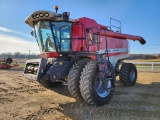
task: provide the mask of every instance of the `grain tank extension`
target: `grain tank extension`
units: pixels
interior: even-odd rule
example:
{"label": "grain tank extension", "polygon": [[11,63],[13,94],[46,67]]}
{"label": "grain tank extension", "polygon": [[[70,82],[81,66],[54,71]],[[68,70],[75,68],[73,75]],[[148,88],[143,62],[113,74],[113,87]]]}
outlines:
{"label": "grain tank extension", "polygon": [[[94,20],[86,17],[76,19],[72,19],[69,17],[70,13],[65,11],[63,14],[59,14],[56,12],[41,10],[42,11],[37,11],[28,16],[25,22],[34,29],[32,34],[34,34],[40,50],[40,55],[41,59],[37,59],[27,60],[24,71],[24,77],[31,79],[36,80],[46,87],[55,85],[59,85],[63,83],[63,82],[67,82],[70,93],[78,100],[84,100],[88,103],[92,105],[101,105],[106,104],[109,102],[113,95],[115,87],[115,77],[119,74],[120,81],[123,85],[127,86],[131,86],[135,85],[137,78],[137,70],[135,65],[130,63],[124,63],[123,60],[128,58],[128,50],[129,52],[128,44],[128,40],[138,41],[141,44],[145,44],[146,42],[142,37],[138,36],[125,34],[121,33],[121,23],[115,19],[111,19],[111,23],[113,20],[119,22],[120,26],[109,25],[110,27],[99,24]],[[56,11],[59,9],[56,5]],[[114,32],[112,28],[117,29]]]}

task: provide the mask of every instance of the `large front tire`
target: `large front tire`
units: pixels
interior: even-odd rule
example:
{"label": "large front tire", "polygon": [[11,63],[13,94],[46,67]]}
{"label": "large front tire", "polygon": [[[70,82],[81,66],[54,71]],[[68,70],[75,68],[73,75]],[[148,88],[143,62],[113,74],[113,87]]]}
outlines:
{"label": "large front tire", "polygon": [[85,66],[90,60],[89,58],[84,58],[86,59],[82,59],[75,63],[73,67],[71,69],[69,73],[67,83],[68,81],[68,88],[73,97],[77,99],[77,100],[81,100],[83,99],[81,95],[79,85],[81,84],[79,84],[81,73],[83,70],[83,69]]}
{"label": "large front tire", "polygon": [[87,102],[91,105],[96,105],[98,106],[103,105],[108,103],[112,97],[114,92],[114,83],[113,83],[115,80],[115,74],[113,69],[111,68],[113,73],[112,74],[111,78],[107,78],[109,79],[106,84],[106,88],[104,90],[103,82],[100,80],[99,79],[98,73],[99,73],[98,67],[98,63],[96,61],[92,61],[88,63],[83,70],[81,77],[80,84],[80,89],[82,96],[86,102]]}
{"label": "large front tire", "polygon": [[120,70],[120,82],[125,86],[131,86],[135,85],[135,84],[137,80],[137,70],[135,65],[131,63],[125,63],[123,64],[122,65],[122,66]]}

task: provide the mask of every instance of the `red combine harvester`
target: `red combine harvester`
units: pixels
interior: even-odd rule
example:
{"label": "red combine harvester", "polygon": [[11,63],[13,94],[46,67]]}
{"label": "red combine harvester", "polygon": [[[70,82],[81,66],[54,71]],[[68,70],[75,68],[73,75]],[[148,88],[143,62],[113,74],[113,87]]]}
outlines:
{"label": "red combine harvester", "polygon": [[[32,35],[34,34],[38,44],[41,53],[40,55],[41,59],[37,59],[27,60],[24,71],[24,77],[38,81],[45,86],[49,86],[57,84],[61,84],[63,81],[67,82],[70,93],[78,100],[84,99],[87,102],[92,105],[103,105],[109,102],[113,95],[115,87],[115,78],[118,74],[120,77],[120,81],[123,85],[127,86],[131,86],[135,85],[137,78],[137,74],[136,65],[129,63],[124,63],[123,60],[128,58],[128,50],[129,52],[128,44],[128,40],[138,41],[142,44],[145,44],[146,42],[142,37],[138,36],[130,35],[121,33],[121,23],[115,19],[111,19],[111,22],[114,20],[120,23],[120,27],[116,27],[111,24],[109,27],[102,25],[98,24],[95,20],[88,18],[84,17],[76,19],[69,18],[70,13],[65,11],[62,15],[57,13],[58,8],[56,5],[56,12],[45,11],[43,10],[32,13],[24,22],[35,29],[32,31]],[[112,27],[117,28],[116,32],[112,31]]]}
{"label": "red combine harvester", "polygon": [[12,68],[11,62],[12,63],[13,62],[12,58],[8,58],[6,59],[0,59],[0,69],[7,69]]}
{"label": "red combine harvester", "polygon": [[[9,69],[13,67],[19,66],[19,65],[16,61],[13,65],[12,61],[13,62],[12,58],[9,58],[5,59],[0,59],[0,69]],[[11,63],[12,63],[12,64],[11,65]]]}

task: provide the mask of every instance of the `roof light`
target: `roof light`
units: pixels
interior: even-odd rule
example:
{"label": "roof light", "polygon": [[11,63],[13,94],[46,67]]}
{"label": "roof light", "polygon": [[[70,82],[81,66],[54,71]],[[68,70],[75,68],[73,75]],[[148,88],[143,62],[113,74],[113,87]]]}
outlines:
{"label": "roof light", "polygon": [[55,6],[56,14],[58,10],[58,6]]}
{"label": "roof light", "polygon": [[67,16],[70,16],[70,12],[67,12]]}
{"label": "roof light", "polygon": [[70,12],[63,12],[62,17],[63,17],[63,21],[68,21],[69,19]]}

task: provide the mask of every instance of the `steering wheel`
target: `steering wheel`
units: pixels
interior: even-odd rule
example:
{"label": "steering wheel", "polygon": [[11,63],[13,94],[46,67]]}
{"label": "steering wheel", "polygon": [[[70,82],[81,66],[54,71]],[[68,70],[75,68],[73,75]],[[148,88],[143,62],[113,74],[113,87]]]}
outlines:
{"label": "steering wheel", "polygon": [[51,38],[52,38],[52,35],[48,33],[46,33],[47,36]]}

